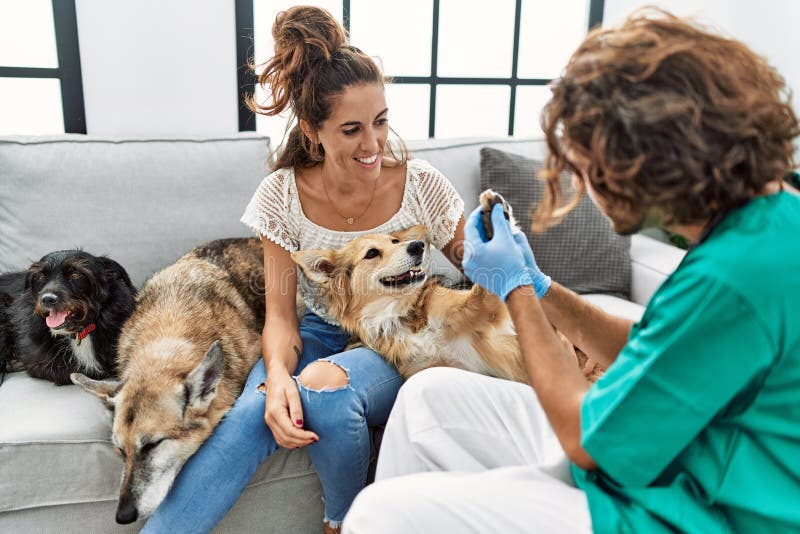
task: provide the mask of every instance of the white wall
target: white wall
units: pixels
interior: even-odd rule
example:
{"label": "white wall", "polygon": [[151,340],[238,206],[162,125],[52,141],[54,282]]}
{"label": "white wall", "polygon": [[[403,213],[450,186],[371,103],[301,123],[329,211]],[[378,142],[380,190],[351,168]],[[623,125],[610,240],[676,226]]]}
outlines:
{"label": "white wall", "polygon": [[[238,131],[234,1],[228,0],[76,0],[88,133],[108,135],[221,135]],[[795,107],[800,109],[800,62],[797,58],[800,42],[797,25],[800,20],[800,0],[605,0],[605,22],[614,24],[642,3],[658,5],[679,15],[700,15],[702,20],[743,41],[762,54],[783,74],[795,94]]]}
{"label": "white wall", "polygon": [[651,0],[643,2],[639,0],[605,0],[604,24],[615,24],[620,22],[635,8],[645,5],[654,5],[667,10],[678,16],[692,16],[715,29],[721,34],[741,40],[756,52],[766,57],[770,64],[775,67],[784,78],[793,95],[792,101],[796,112],[800,112],[800,37],[798,26],[800,22],[800,1],[796,0]]}
{"label": "white wall", "polygon": [[87,127],[88,134],[109,135],[178,136],[185,135],[214,136],[238,131],[235,22],[234,1],[215,0],[77,0],[76,5]]}

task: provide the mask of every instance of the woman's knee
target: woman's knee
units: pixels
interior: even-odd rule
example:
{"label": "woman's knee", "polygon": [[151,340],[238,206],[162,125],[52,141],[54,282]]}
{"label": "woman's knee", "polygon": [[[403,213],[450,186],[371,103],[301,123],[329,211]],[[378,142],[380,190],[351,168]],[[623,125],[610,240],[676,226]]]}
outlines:
{"label": "woman's knee", "polygon": [[350,378],[347,370],[327,360],[321,360],[308,365],[296,378],[303,406],[304,418],[309,428],[318,433],[325,433],[329,431],[340,432],[343,428],[352,426],[355,421],[358,425],[363,418],[363,410],[358,396],[350,385]]}
{"label": "woman's knee", "polygon": [[306,388],[317,391],[323,391],[343,388],[349,385],[349,377],[346,371],[341,367],[330,361],[317,361],[306,366],[297,378],[300,385]]}

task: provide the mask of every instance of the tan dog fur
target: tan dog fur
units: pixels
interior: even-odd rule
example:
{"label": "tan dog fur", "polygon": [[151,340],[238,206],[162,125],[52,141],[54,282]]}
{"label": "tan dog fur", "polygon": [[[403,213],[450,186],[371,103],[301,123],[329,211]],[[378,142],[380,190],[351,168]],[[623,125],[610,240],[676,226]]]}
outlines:
{"label": "tan dog fur", "polygon": [[[319,285],[329,313],[342,327],[393,364],[404,378],[432,366],[452,366],[506,379],[527,382],[514,329],[507,308],[501,299],[476,284],[469,290],[450,289],[442,286],[428,276],[423,281],[399,288],[386,288],[379,279],[405,272],[413,266],[426,272],[430,254],[424,226],[418,225],[403,231],[388,235],[373,234],[359,237],[338,250],[307,250],[293,253],[292,257],[309,278]],[[412,241],[425,242],[422,264],[415,266],[406,249]],[[380,257],[364,259],[370,249],[380,250]]]}
{"label": "tan dog fur", "polygon": [[96,381],[79,374],[72,374],[72,381],[101,398],[113,412],[112,441],[125,460],[116,520],[125,523],[150,514],[163,499],[181,467],[209,436],[240,393],[251,369],[261,353],[260,336],[264,322],[263,255],[261,243],[256,239],[231,239],[212,242],[193,250],[148,280],[138,295],[136,310],[124,326],[119,341],[120,381]]}

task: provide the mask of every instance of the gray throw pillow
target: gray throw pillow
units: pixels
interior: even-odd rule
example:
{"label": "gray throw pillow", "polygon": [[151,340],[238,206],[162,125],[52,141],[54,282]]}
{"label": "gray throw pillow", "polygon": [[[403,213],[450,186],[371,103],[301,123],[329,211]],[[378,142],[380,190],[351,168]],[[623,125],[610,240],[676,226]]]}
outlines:
{"label": "gray throw pillow", "polygon": [[[576,208],[565,217],[561,223],[541,234],[534,234],[530,231],[531,215],[543,197],[546,183],[536,178],[536,173],[542,168],[542,162],[491,148],[482,148],[480,152],[481,190],[490,188],[502,195],[512,206],[515,217],[528,238],[539,268],[554,280],[578,293],[603,293],[629,299],[631,286],[630,237],[617,235],[611,228],[609,221],[601,214],[587,195]],[[569,188],[570,180],[565,176],[562,182],[562,188]]]}

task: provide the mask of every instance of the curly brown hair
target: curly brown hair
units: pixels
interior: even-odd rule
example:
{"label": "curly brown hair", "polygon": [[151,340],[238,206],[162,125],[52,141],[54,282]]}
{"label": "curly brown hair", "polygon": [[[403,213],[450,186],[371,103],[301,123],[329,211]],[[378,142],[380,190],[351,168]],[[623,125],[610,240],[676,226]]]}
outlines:
{"label": "curly brown hair", "polygon": [[[601,200],[612,220],[614,214],[633,214],[640,226],[649,210],[656,208],[663,226],[704,222],[720,211],[740,206],[793,168],[793,140],[800,132],[783,79],[768,63],[741,42],[716,35],[700,25],[650,7],[633,13],[619,28],[592,30],[570,59],[561,77],[552,82],[552,98],[543,110],[542,120],[548,151],[544,167],[539,176],[547,183],[546,194],[535,215],[533,230],[540,231],[560,221],[581,200],[587,183]],[[558,179],[564,170],[585,178],[576,182],[577,194],[566,200]],[[581,159],[581,171],[572,153]]]}
{"label": "curly brown hair", "polygon": [[[312,6],[294,6],[277,14],[272,30],[274,41],[274,56],[263,65],[263,70],[258,76],[258,82],[271,97],[266,104],[259,103],[252,94],[245,101],[250,110],[258,114],[274,117],[289,107],[297,119],[305,120],[315,129],[319,129],[324,121],[330,117],[335,99],[348,87],[363,84],[387,82],[374,60],[349,42],[345,30],[327,10]],[[312,143],[301,130],[299,124],[295,124],[289,133],[284,146],[274,166],[278,168],[316,165],[325,157],[322,145]],[[398,137],[398,153],[388,142],[384,152],[394,160],[403,164],[408,157],[404,142]],[[251,61],[248,66],[254,71],[258,68]]]}

